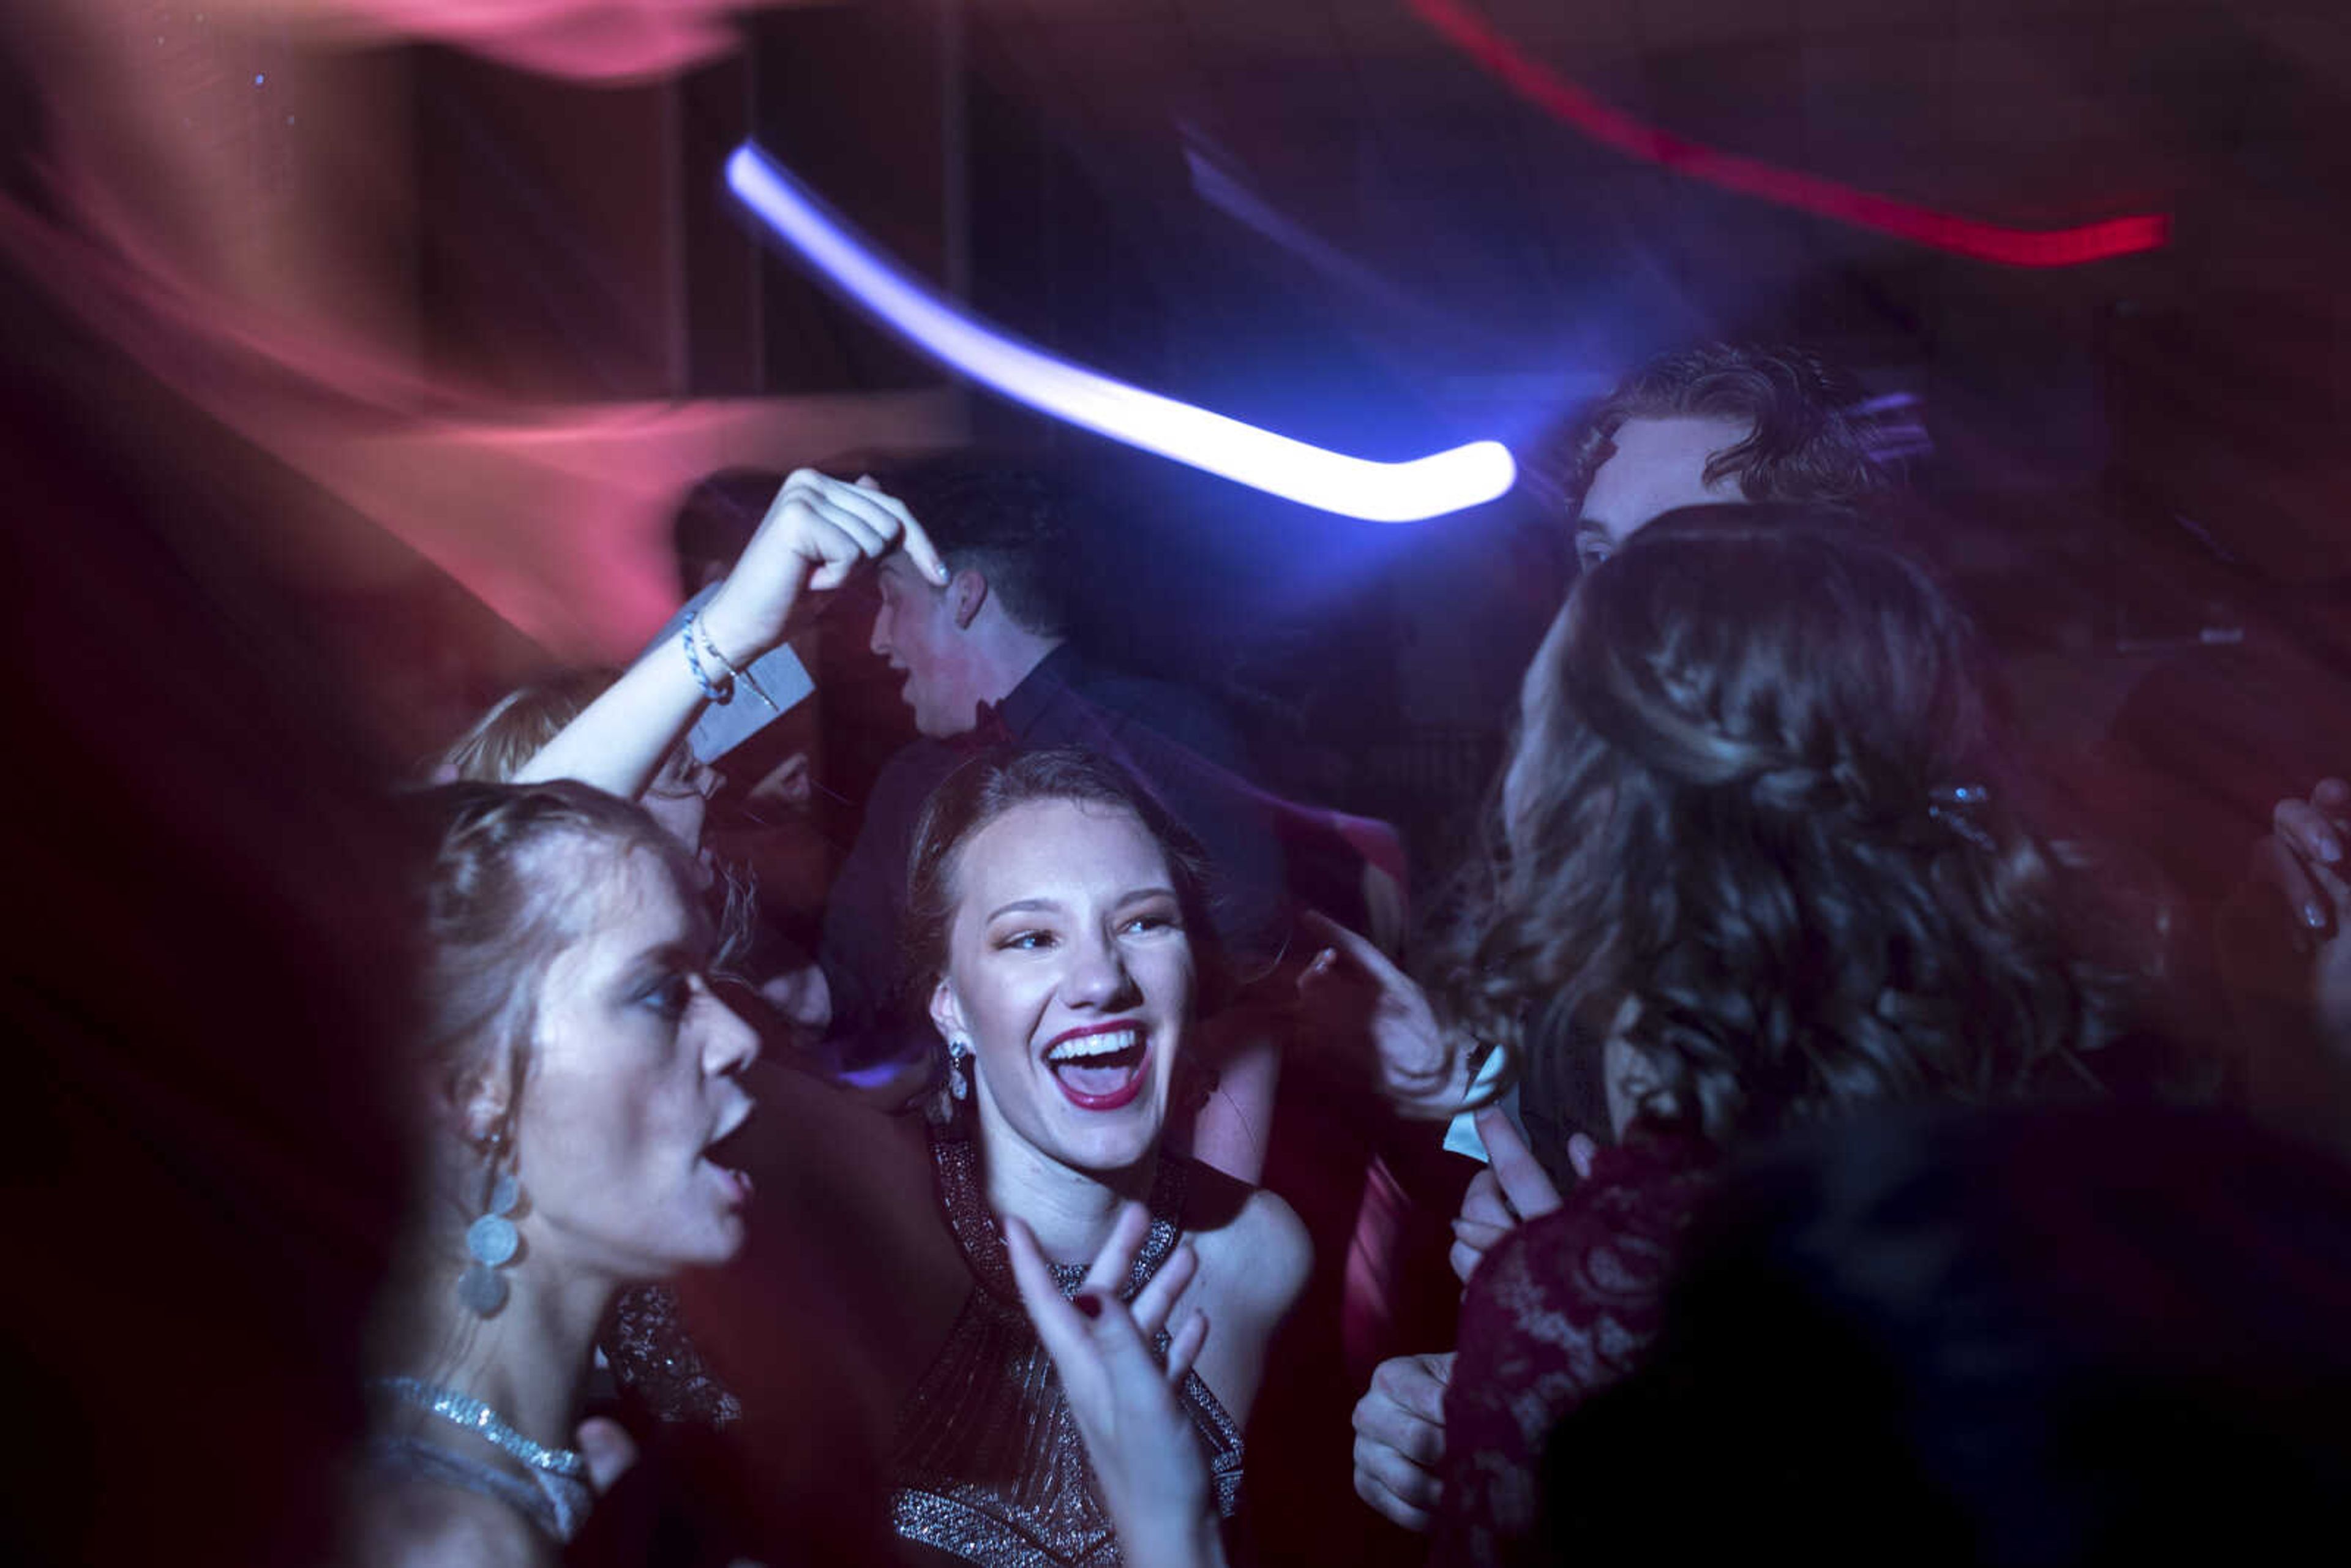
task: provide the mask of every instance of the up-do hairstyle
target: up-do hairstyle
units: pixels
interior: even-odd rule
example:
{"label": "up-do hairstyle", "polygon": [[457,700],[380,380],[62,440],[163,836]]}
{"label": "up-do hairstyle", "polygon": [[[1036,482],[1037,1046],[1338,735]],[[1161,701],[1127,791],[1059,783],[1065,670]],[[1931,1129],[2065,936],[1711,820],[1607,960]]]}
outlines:
{"label": "up-do hairstyle", "polygon": [[1658,1082],[1640,1113],[1721,1143],[1887,1100],[1991,1101],[2093,1084],[2085,1059],[2119,1032],[2120,979],[2085,958],[2066,933],[2080,912],[2052,853],[2016,820],[1987,704],[1984,667],[1972,626],[1921,565],[1835,515],[1798,507],[1714,507],[1668,513],[1583,579],[1537,659],[1493,853],[1439,979],[1448,1010],[1475,1036],[1518,1048],[1520,1070],[1572,1093],[1575,1051],[1597,1051],[1628,998],[1640,1010],[1627,1040]]}
{"label": "up-do hairstyle", "polygon": [[1747,500],[1855,506],[1891,487],[1891,477],[1872,453],[1865,423],[1856,412],[1859,386],[1815,355],[1796,348],[1716,343],[1671,353],[1648,363],[1553,440],[1534,460],[1572,506],[1580,503],[1600,465],[1613,454],[1614,434],[1629,420],[1698,417],[1738,421],[1752,427],[1749,437],[1713,455],[1704,473],[1708,485],[1729,476]]}
{"label": "up-do hairstyle", "polygon": [[1071,634],[1070,591],[1073,542],[1067,516],[1068,497],[1062,482],[1041,469],[987,453],[957,452],[892,463],[877,474],[883,489],[905,504],[953,570],[976,570],[985,577],[990,592],[1019,626],[1040,637],[1061,638]]}
{"label": "up-do hairstyle", "polygon": [[423,936],[418,1084],[455,1102],[482,1073],[504,1075],[510,1119],[521,1100],[548,969],[559,955],[586,934],[597,906],[595,878],[610,873],[619,852],[643,851],[674,876],[689,910],[699,910],[690,868],[676,844],[641,808],[570,779],[530,785],[461,782],[420,792],[410,800],[420,831],[423,862],[415,918]]}
{"label": "up-do hairstyle", "polygon": [[932,792],[918,820],[909,859],[907,904],[902,929],[903,998],[913,1016],[924,1017],[930,992],[946,971],[956,896],[956,877],[962,848],[980,831],[1019,806],[1045,801],[1070,801],[1133,813],[1165,852],[1194,958],[1203,1010],[1209,1010],[1225,980],[1207,903],[1208,862],[1197,841],[1145,788],[1115,763],[1077,747],[1026,751],[980,752],[959,766]]}

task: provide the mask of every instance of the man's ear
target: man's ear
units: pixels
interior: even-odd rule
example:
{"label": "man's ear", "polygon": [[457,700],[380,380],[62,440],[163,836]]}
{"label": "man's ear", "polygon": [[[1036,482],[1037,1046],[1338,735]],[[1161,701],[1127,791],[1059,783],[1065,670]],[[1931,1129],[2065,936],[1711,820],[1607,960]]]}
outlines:
{"label": "man's ear", "polygon": [[958,630],[968,630],[986,602],[989,592],[986,578],[977,570],[967,568],[955,573],[946,590],[956,625]]}
{"label": "man's ear", "polygon": [[951,1040],[959,1035],[967,1035],[960,1005],[955,997],[949,981],[943,977],[935,986],[929,1000],[930,1017],[942,1040]]}

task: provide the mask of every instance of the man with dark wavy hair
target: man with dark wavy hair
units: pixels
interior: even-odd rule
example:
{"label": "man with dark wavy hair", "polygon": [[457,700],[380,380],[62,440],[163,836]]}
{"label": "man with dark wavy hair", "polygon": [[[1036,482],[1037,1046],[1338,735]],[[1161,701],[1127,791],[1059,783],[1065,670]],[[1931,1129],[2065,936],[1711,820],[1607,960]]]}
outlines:
{"label": "man with dark wavy hair", "polygon": [[1578,561],[1588,569],[1649,520],[1677,507],[1714,502],[1798,502],[1855,507],[1892,488],[1892,478],[1874,451],[1856,384],[1816,356],[1797,348],[1714,343],[1669,353],[1648,363],[1570,426],[1533,465],[1558,486],[1570,507]]}

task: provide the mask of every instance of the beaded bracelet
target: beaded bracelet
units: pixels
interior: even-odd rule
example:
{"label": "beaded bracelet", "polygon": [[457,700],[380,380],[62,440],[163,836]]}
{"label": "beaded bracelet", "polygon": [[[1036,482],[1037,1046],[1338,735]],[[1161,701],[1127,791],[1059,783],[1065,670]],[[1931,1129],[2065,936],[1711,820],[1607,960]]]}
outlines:
{"label": "beaded bracelet", "polygon": [[737,670],[717,647],[697,612],[692,623],[693,632],[699,637],[702,653],[725,673],[726,687],[731,697],[735,682],[746,685],[776,714],[782,710],[765,690],[749,666]]}
{"label": "beaded bracelet", "polygon": [[706,700],[722,706],[731,702],[734,693],[735,672],[712,645],[711,653],[725,673],[722,681],[715,683],[705,671],[696,643],[696,632],[701,630],[699,615],[697,612],[689,615],[683,629],[681,642],[690,672]]}

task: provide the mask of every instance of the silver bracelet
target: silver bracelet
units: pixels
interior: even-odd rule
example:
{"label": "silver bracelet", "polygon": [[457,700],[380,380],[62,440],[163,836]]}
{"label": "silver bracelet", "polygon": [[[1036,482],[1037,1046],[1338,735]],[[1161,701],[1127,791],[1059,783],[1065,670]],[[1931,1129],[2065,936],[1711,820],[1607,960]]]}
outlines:
{"label": "silver bracelet", "polygon": [[759,683],[749,664],[738,670],[717,647],[697,612],[692,623],[699,637],[703,652],[726,673],[726,685],[730,698],[737,681],[747,686],[775,713],[780,713],[780,708]]}
{"label": "silver bracelet", "polygon": [[[701,627],[699,611],[688,615],[682,632],[681,642],[689,670],[706,700],[720,705],[729,704],[734,695],[735,672],[709,641],[706,630]],[[697,632],[709,647],[712,657],[724,673],[722,680],[715,683],[705,669],[701,654],[696,644]]]}

